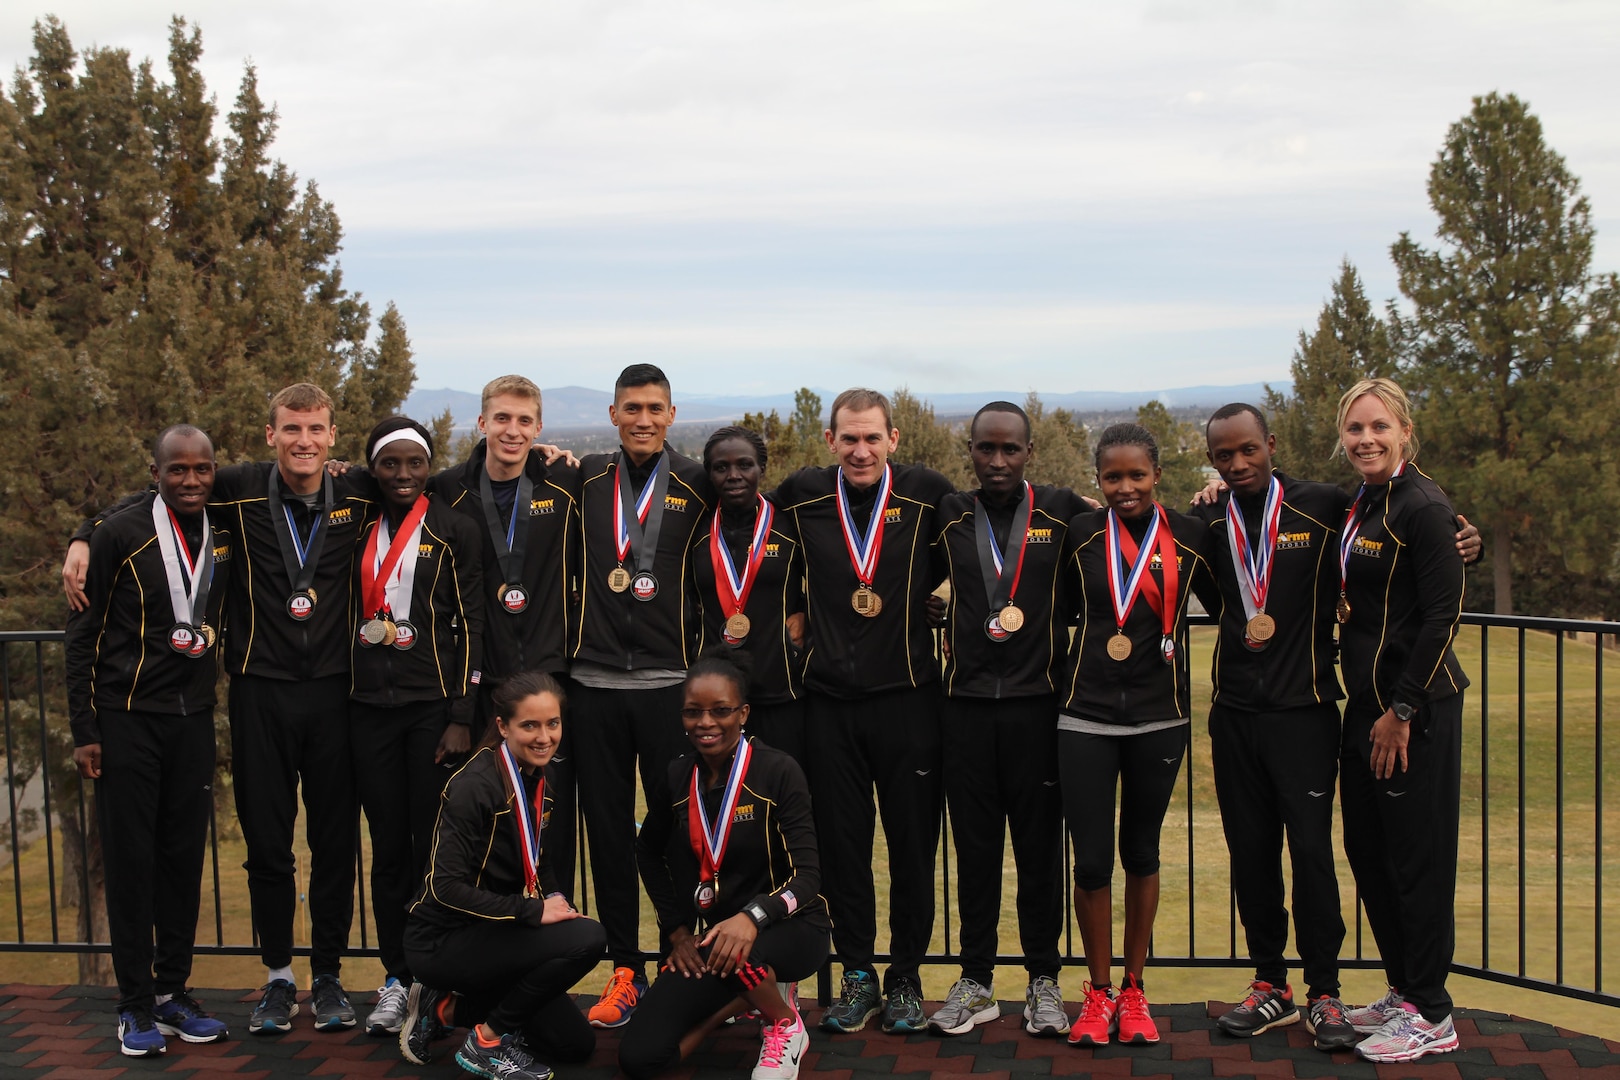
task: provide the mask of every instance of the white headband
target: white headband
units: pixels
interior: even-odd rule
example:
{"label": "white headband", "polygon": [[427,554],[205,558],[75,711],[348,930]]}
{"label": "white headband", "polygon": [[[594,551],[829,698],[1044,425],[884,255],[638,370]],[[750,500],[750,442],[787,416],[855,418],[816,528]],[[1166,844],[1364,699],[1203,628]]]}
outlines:
{"label": "white headband", "polygon": [[412,428],[401,428],[378,437],[369,449],[368,456],[368,461],[374,461],[381,448],[395,441],[404,441],[413,442],[421,446],[427,454],[430,461],[432,457],[432,449],[426,439],[418,432]]}

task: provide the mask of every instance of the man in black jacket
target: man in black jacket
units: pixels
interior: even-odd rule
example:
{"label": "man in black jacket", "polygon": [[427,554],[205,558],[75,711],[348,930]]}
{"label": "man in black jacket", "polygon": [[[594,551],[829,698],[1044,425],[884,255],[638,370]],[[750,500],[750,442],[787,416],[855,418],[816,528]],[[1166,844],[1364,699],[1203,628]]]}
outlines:
{"label": "man in black jacket", "polygon": [[609,416],[620,433],[621,447],[614,453],[587,455],[581,463],[581,612],[570,628],[570,734],[582,813],[587,826],[598,914],[606,935],[614,974],[588,1017],[599,1028],[625,1024],[647,985],[638,941],[640,892],[634,860],[636,771],[638,762],[644,792],[653,788],[659,775],[685,745],[680,719],[682,682],[698,641],[698,610],[689,588],[688,549],[713,507],[712,487],[702,466],[664,445],[675,411],[665,373],[653,365],[631,365],[619,375]]}
{"label": "man in black jacket", "polygon": [[210,521],[205,507],[214,484],[214,452],[209,438],[194,426],[176,425],[158,435],[151,472],[159,488],[96,533],[89,552],[88,607],[71,615],[67,626],[66,668],[75,762],[82,777],[97,780],[95,801],[101,833],[112,956],[117,981],[120,1050],[126,1056],[153,1056],[166,1051],[165,1034],[192,1042],[211,1042],[226,1037],[226,1025],[204,1013],[186,989],[191,970],[215,759],[213,713],[218,667],[215,640],[232,552],[232,536]]}

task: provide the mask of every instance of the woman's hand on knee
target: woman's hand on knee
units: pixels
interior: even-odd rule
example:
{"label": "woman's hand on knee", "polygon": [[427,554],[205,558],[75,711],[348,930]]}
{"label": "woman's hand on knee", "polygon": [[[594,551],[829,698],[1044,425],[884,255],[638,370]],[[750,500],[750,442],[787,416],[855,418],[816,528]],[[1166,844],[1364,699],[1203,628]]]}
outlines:
{"label": "woman's hand on knee", "polygon": [[690,978],[702,976],[706,971],[705,961],[699,952],[696,940],[690,930],[683,926],[677,928],[670,935],[671,949],[664,966],[665,970],[672,970]]}
{"label": "woman's hand on knee", "polygon": [[554,893],[544,898],[544,909],[541,921],[542,925],[552,924],[581,917],[580,913],[572,908],[567,898],[559,893]]}
{"label": "woman's hand on knee", "polygon": [[754,942],[758,935],[758,929],[752,918],[742,912],[714,926],[698,944],[709,947],[708,969],[719,977],[727,977],[746,964]]}

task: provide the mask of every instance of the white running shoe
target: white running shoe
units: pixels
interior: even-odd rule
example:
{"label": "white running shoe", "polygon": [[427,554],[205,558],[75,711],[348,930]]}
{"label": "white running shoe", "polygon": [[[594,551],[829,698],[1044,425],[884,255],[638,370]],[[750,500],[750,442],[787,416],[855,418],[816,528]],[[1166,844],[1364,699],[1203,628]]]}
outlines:
{"label": "white running shoe", "polygon": [[808,1045],[808,1035],[801,1017],[796,1011],[792,1017],[762,1025],[761,1049],[757,1064],[752,1073],[752,1080],[794,1080],[799,1075],[800,1063]]}
{"label": "white running shoe", "polygon": [[[1456,1050],[1460,1044],[1450,1014],[1438,1022],[1430,1022],[1415,1011],[1405,1012],[1405,1020],[1394,1019],[1384,1028],[1358,1044],[1355,1049],[1359,1056],[1369,1061],[1387,1063],[1409,1062],[1424,1056]],[[1408,1004],[1403,1008],[1410,1011],[1413,1007]]]}
{"label": "white running shoe", "polygon": [[1385,996],[1364,1007],[1349,1010],[1347,1018],[1352,1027],[1359,1033],[1368,1034],[1378,1031],[1403,1012],[1404,999],[1396,988],[1390,987]]}
{"label": "white running shoe", "polygon": [[383,986],[378,989],[376,1002],[367,1019],[366,1028],[367,1035],[377,1037],[399,1033],[405,1017],[409,988],[394,977],[389,977]]}

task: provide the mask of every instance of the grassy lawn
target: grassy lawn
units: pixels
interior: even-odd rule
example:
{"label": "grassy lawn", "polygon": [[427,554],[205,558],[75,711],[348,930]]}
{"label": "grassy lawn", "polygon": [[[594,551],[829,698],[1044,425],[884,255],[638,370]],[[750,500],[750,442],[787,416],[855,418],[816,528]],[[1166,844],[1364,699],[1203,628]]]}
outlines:
{"label": "grassy lawn", "polygon": [[[1620,724],[1606,724],[1598,747],[1596,716],[1598,669],[1592,645],[1565,641],[1563,652],[1564,719],[1560,738],[1557,712],[1558,642],[1551,634],[1525,633],[1522,696],[1517,631],[1490,631],[1488,669],[1482,665],[1480,628],[1464,628],[1460,656],[1473,681],[1467,703],[1457,915],[1458,962],[1478,965],[1486,957],[1495,969],[1592,988],[1596,984],[1599,947],[1620,941],[1613,903],[1598,920],[1598,824],[1612,885],[1620,872],[1615,843],[1620,834],[1620,792],[1604,790],[1601,820],[1597,808],[1598,773],[1620,758]],[[1243,955],[1245,949],[1230,903],[1226,852],[1213,790],[1207,730],[1195,719],[1192,752],[1163,834],[1163,894],[1155,952],[1162,957]],[[1620,1037],[1620,1010],[1458,977],[1452,991],[1460,1004],[1510,1011],[1605,1036]],[[227,838],[220,845],[221,910],[216,928],[211,866],[206,867],[199,941],[241,943],[251,940],[241,842]],[[1247,971],[1162,967],[1150,972],[1151,998],[1165,1002],[1237,997]],[[44,843],[34,843],[22,856],[24,926],[30,941],[50,938]],[[75,982],[79,977],[76,957],[0,953],[0,981]],[[203,986],[256,986],[264,970],[253,957],[199,958],[194,983]],[[17,940],[13,867],[0,868],[0,940]],[[1008,848],[1000,932],[1003,952],[1018,948],[1012,900],[1015,877]],[[1354,884],[1340,854],[1340,883],[1349,931],[1344,953],[1358,955]],[[1377,996],[1383,988],[1377,972],[1346,972],[1346,998],[1358,1001]],[[346,984],[355,989],[376,986],[383,973],[375,960],[353,960],[346,967]],[[926,993],[938,999],[958,973],[952,964],[940,964],[925,970]],[[1207,672],[1214,631],[1201,627],[1193,636],[1193,672]],[[887,920],[887,855],[880,838],[876,859],[880,928]],[[1604,716],[1620,716],[1620,678],[1602,681]],[[1026,979],[1021,969],[1008,969],[996,981],[1001,997],[1016,997]],[[1079,997],[1084,968],[1067,968],[1062,981],[1070,999]],[[932,951],[946,952],[944,887]],[[1194,716],[1207,714],[1207,681],[1195,678]],[[1359,955],[1376,957],[1371,932],[1361,923]],[[642,940],[650,949],[654,936],[649,905],[644,902]],[[1616,957],[1608,956],[1602,985],[1614,988]],[[62,938],[73,937],[73,911],[60,915]],[[307,944],[307,910],[300,905],[297,938]],[[1488,672],[1489,714],[1482,707],[1481,683]],[[299,866],[308,867],[307,853],[299,843]],[[586,982],[596,990],[605,968]],[[1080,955],[1077,933],[1066,949]],[[951,897],[951,937],[958,926]],[[358,913],[352,941],[361,942]],[[1489,938],[1481,937],[1488,906]],[[1562,939],[1563,972],[1557,971]],[[1520,734],[1521,695],[1525,724]]]}

